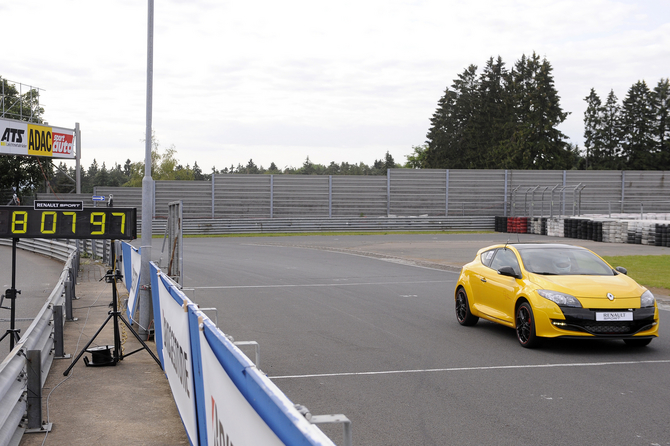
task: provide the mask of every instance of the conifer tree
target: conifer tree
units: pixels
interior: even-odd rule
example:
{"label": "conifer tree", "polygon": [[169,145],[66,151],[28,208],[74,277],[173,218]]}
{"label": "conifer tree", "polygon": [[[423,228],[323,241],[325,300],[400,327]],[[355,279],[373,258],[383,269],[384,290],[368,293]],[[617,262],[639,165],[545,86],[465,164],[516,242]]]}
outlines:
{"label": "conifer tree", "polygon": [[645,81],[637,81],[629,90],[623,102],[621,113],[621,146],[622,156],[626,169],[635,170],[655,169],[654,160],[656,153],[656,146],[652,137],[652,128],[654,117],[651,92]]}
{"label": "conifer tree", "polygon": [[655,164],[657,169],[662,170],[670,170],[670,82],[668,78],[660,80],[652,92],[652,96],[654,115],[654,121],[653,132],[655,141],[657,145],[656,151],[657,155]]}

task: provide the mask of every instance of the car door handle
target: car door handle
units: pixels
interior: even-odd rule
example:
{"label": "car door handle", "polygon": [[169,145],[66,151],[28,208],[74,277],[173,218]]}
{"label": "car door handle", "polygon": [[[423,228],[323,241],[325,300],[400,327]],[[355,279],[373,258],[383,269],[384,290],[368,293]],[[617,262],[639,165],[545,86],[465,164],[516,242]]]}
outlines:
{"label": "car door handle", "polygon": [[485,283],[487,282],[486,278],[481,278],[480,280]]}

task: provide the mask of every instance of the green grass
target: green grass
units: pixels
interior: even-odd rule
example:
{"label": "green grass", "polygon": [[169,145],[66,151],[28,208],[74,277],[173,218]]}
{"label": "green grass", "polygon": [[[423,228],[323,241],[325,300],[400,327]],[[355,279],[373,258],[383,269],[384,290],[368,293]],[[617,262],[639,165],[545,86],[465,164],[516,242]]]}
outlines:
{"label": "green grass", "polygon": [[648,287],[654,287],[670,289],[670,255],[654,256],[656,255],[649,255],[645,256],[606,256],[602,257],[613,267],[622,266],[628,270],[628,275],[642,285]]}

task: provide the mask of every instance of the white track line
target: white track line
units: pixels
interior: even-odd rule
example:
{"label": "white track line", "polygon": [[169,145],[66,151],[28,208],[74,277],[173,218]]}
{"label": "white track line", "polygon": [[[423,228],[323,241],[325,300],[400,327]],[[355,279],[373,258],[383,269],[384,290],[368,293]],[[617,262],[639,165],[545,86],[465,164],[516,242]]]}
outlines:
{"label": "white track line", "polygon": [[309,284],[287,284],[265,285],[245,285],[217,286],[189,287],[188,289],[202,290],[209,289],[232,289],[255,288],[286,288],[309,287],[329,287],[352,286],[386,285],[407,284],[447,283],[453,283],[453,280],[442,280],[438,281],[420,281],[384,282],[339,283]]}
{"label": "white track line", "polygon": [[494,366],[463,367],[432,369],[404,370],[369,372],[353,372],[320,374],[298,375],[292,375],[269,377],[271,380],[282,379],[309,378],[355,376],[387,375],[392,374],[422,373],[441,372],[478,371],[496,370],[525,369],[568,367],[591,367],[621,365],[654,364],[665,364],[670,363],[670,359],[666,360],[630,361],[608,362],[580,363],[548,364],[526,365]]}

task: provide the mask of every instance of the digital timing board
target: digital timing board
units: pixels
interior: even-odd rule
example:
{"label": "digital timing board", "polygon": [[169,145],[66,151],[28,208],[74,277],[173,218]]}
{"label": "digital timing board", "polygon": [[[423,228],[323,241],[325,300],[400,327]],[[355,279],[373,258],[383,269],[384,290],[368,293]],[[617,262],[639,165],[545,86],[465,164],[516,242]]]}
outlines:
{"label": "digital timing board", "polygon": [[78,239],[106,239],[131,240],[137,238],[136,208],[84,208],[80,206],[45,208],[38,209],[21,206],[0,206],[0,238],[55,238]]}

